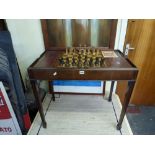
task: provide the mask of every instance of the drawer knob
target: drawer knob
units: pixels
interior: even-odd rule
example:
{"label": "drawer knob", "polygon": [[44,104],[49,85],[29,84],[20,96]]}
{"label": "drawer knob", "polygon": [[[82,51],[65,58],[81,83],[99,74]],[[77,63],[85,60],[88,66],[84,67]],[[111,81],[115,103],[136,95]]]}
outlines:
{"label": "drawer knob", "polygon": [[55,72],[54,71],[53,76],[56,76],[57,74],[57,72]]}

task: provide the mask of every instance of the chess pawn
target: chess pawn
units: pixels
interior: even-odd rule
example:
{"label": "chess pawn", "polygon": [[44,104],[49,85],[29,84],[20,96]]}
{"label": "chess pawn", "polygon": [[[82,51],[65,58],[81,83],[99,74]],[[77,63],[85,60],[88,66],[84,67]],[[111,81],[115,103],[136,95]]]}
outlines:
{"label": "chess pawn", "polygon": [[63,66],[64,62],[62,56],[60,59],[59,57],[59,62],[60,66]]}
{"label": "chess pawn", "polygon": [[77,55],[75,51],[75,48],[72,53],[73,57]]}
{"label": "chess pawn", "polygon": [[101,50],[97,49],[96,54],[96,56],[100,55],[100,51]]}
{"label": "chess pawn", "polygon": [[68,53],[68,64],[71,68],[72,67],[73,57],[74,56],[70,53],[69,55]]}
{"label": "chess pawn", "polygon": [[86,47],[83,51],[83,55],[86,55],[87,53]]}
{"label": "chess pawn", "polygon": [[66,62],[67,62],[65,58],[63,61],[63,65],[61,66],[66,67]]}
{"label": "chess pawn", "polygon": [[66,60],[67,58],[65,54],[62,56],[62,60],[65,64],[66,62]]}
{"label": "chess pawn", "polygon": [[84,61],[82,56],[81,57],[80,55],[78,60],[79,60],[78,64],[79,68],[82,68],[83,66],[83,61]]}
{"label": "chess pawn", "polygon": [[85,57],[85,55],[81,55],[81,59],[84,60],[85,60],[86,55]]}
{"label": "chess pawn", "polygon": [[76,49],[74,46],[72,52],[75,53]]}
{"label": "chess pawn", "polygon": [[80,57],[81,53],[82,55],[82,50],[80,48],[78,53]]}
{"label": "chess pawn", "polygon": [[78,55],[75,49],[72,55],[74,56],[72,57],[78,57]]}
{"label": "chess pawn", "polygon": [[82,68],[83,64],[82,66],[82,61],[80,60],[78,64],[78,67],[81,68]]}
{"label": "chess pawn", "polygon": [[88,54],[86,58],[86,61],[89,68],[91,64],[91,58],[92,58],[91,54]]}
{"label": "chess pawn", "polygon": [[96,62],[96,58],[93,54],[92,59],[92,67],[95,67]]}
{"label": "chess pawn", "polygon": [[104,66],[104,57],[102,57],[101,60],[100,64],[103,68]]}
{"label": "chess pawn", "polygon": [[103,58],[99,57],[99,67],[101,67],[102,59]]}
{"label": "chess pawn", "polygon": [[87,57],[86,61],[85,62],[85,67],[90,67],[90,58]]}
{"label": "chess pawn", "polygon": [[77,66],[78,64],[78,58],[76,57],[73,58],[73,64],[72,62],[73,66]]}
{"label": "chess pawn", "polygon": [[93,49],[91,47],[89,50],[91,55],[92,55],[93,51]]}
{"label": "chess pawn", "polygon": [[97,56],[96,61],[95,63],[97,67],[100,67],[101,58],[99,56],[98,58]]}
{"label": "chess pawn", "polygon": [[86,67],[85,66],[85,59],[83,59],[82,62],[82,68]]}
{"label": "chess pawn", "polygon": [[72,63],[73,61],[72,57],[69,57],[68,59],[68,63],[69,67],[72,67]]}
{"label": "chess pawn", "polygon": [[91,49],[88,49],[87,54],[87,55],[91,55]]}
{"label": "chess pawn", "polygon": [[93,57],[94,56],[96,55],[95,48],[92,53]]}

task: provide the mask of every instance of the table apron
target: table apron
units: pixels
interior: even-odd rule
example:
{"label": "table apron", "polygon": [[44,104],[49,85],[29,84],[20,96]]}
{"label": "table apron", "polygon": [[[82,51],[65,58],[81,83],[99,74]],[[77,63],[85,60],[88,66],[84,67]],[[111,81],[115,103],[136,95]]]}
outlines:
{"label": "table apron", "polygon": [[39,70],[28,70],[29,76],[29,77],[32,81],[34,79],[41,80],[135,80],[137,76],[138,71],[137,70],[133,71],[135,70],[103,70],[105,71],[101,70],[41,70],[37,69]]}

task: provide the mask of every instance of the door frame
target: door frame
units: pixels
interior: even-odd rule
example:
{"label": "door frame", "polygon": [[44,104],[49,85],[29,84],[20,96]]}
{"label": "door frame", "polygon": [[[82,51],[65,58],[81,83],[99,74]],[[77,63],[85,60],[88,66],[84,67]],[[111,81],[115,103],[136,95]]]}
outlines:
{"label": "door frame", "polygon": [[[125,40],[126,33],[127,29],[128,19],[118,19],[116,33],[115,44],[114,49],[117,49],[121,51],[122,53],[123,51]],[[106,87],[105,89],[106,91],[110,91],[111,81],[107,81],[106,83]],[[116,91],[117,83],[116,81],[114,87],[113,92],[115,93]]]}

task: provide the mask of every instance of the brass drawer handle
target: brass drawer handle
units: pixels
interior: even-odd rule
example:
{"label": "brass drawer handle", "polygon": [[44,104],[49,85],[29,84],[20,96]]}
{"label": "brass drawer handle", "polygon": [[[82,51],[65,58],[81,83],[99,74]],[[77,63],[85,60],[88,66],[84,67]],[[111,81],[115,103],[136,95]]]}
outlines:
{"label": "brass drawer handle", "polygon": [[55,72],[54,71],[53,76],[56,76],[57,74],[57,72]]}

